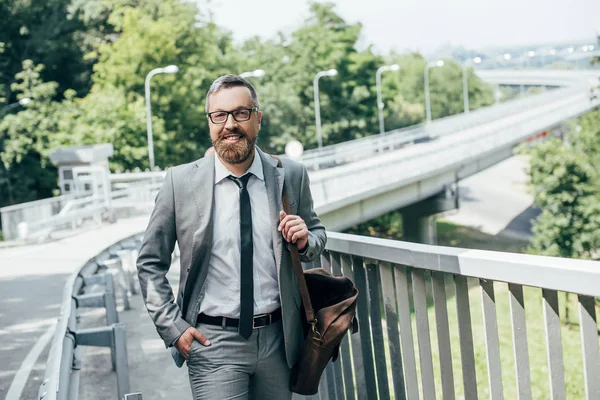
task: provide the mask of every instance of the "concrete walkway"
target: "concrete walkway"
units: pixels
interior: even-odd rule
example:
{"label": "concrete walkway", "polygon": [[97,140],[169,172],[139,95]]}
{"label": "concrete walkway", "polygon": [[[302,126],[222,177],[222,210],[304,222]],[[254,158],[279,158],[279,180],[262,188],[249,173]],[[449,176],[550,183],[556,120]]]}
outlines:
{"label": "concrete walkway", "polygon": [[26,378],[24,385],[12,398],[35,399],[43,376],[47,354],[47,346],[42,347],[43,351],[33,357],[28,357],[34,347],[57,320],[64,284],[69,275],[88,260],[112,244],[131,235],[144,231],[148,220],[148,216],[120,220],[113,224],[107,224],[64,239],[42,244],[0,248],[0,322],[0,340],[3,344],[0,349],[0,399],[4,399],[17,376]]}
{"label": "concrete walkway", "polygon": [[[130,297],[131,309],[126,311],[119,307],[119,321],[124,324],[126,329],[128,358],[131,392],[142,392],[144,399],[159,400],[165,400],[169,399],[178,400],[192,399],[186,364],[181,368],[176,367],[171,357],[170,350],[166,349],[156,330],[152,321],[146,310],[141,297],[139,293]],[[83,362],[79,398],[92,400],[117,398],[115,373],[111,371],[110,352],[107,348],[85,347],[83,351]],[[105,325],[105,313],[96,313],[82,316],[81,321],[87,320],[86,324],[97,325]],[[178,287],[179,263],[176,259],[167,275],[175,291]]]}

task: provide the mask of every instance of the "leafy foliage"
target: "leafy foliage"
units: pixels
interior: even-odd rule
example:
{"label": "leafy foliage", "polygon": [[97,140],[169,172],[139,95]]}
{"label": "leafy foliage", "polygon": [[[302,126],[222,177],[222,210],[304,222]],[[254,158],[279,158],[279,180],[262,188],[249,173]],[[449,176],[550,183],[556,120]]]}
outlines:
{"label": "leafy foliage", "polygon": [[536,146],[531,152],[531,164],[530,173],[531,183],[536,205],[544,209],[533,225],[534,236],[530,249],[532,253],[554,256],[590,259],[598,259],[600,246],[600,123],[600,111],[597,110],[586,115],[580,119],[578,127],[568,138],[566,144],[555,138]]}
{"label": "leafy foliage", "polygon": [[[152,69],[172,64],[179,66],[179,73],[155,75],[151,81],[152,122],[156,164],[162,167],[196,160],[211,145],[204,110],[204,96],[213,80],[220,75],[262,69],[267,70],[264,78],[251,78],[257,89],[264,117],[258,144],[268,152],[280,153],[292,138],[301,141],[307,149],[317,146],[314,116],[313,79],[318,71],[337,68],[339,76],[325,77],[318,82],[324,144],[333,144],[378,132],[376,100],[375,72],[380,65],[399,63],[401,71],[384,73],[382,84],[386,130],[397,129],[422,122],[424,118],[423,70],[426,61],[418,54],[379,56],[361,42],[361,24],[347,22],[337,14],[333,4],[311,3],[309,17],[296,31],[267,40],[253,38],[239,44],[233,42],[231,33],[213,24],[209,9],[200,9],[193,3],[174,0],[52,0],[34,4],[24,0],[0,0],[0,19],[9,23],[0,32],[1,97],[6,105],[27,97],[34,100],[24,107],[11,109],[0,121],[0,188],[7,196],[0,196],[0,206],[49,196],[56,187],[56,174],[47,157],[57,147],[111,142],[116,150],[110,161],[113,169],[148,167],[145,100],[145,78]],[[462,111],[461,66],[448,60],[448,67],[431,70],[431,100],[434,119]],[[482,83],[469,71],[469,96],[472,109],[492,103],[492,88]]]}

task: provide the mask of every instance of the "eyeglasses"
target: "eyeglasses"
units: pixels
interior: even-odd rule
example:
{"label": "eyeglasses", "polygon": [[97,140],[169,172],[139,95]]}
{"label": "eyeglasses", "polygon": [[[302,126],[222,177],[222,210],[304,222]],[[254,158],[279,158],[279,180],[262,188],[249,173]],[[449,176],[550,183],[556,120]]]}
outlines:
{"label": "eyeglasses", "polygon": [[232,111],[217,111],[206,114],[212,123],[217,124],[224,124],[227,120],[230,113],[233,117],[236,122],[244,122],[249,120],[251,116],[254,111],[258,111],[257,107],[246,109],[239,109]]}

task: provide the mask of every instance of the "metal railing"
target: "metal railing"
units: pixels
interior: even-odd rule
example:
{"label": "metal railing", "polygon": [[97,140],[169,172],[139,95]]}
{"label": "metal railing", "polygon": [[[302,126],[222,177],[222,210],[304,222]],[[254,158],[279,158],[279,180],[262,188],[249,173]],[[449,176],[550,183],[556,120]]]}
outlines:
{"label": "metal railing", "polygon": [[84,197],[89,196],[91,192],[77,194],[69,194],[8,206],[0,208],[0,213],[2,216],[2,230],[5,240],[10,240],[18,238],[18,224],[22,222],[30,223],[56,215],[66,206],[69,201]]}
{"label": "metal railing", "polygon": [[[118,399],[122,400],[129,392],[129,374],[125,333],[125,326],[118,322],[117,306],[113,276],[115,274],[125,309],[129,309],[128,292],[136,293],[134,282],[135,270],[133,259],[141,241],[141,234],[137,234],[118,242],[107,248],[86,263],[68,278],[63,291],[61,310],[50,349],[43,382],[39,389],[38,400],[46,400],[77,399],[81,369],[81,346],[102,346],[111,348],[112,367],[116,374]],[[78,312],[83,307],[98,307],[106,309],[106,326],[90,328],[80,328]]]}
{"label": "metal railing", "polygon": [[[532,399],[532,386],[546,386],[547,393],[540,398],[566,399],[565,369],[559,306],[564,311],[565,302],[559,303],[559,292],[575,293],[579,319],[581,362],[570,366],[571,375],[584,376],[581,390],[588,400],[600,398],[600,359],[595,303],[600,297],[600,262],[433,246],[329,232],[327,250],[321,259],[322,266],[336,275],[349,276],[360,291],[357,306],[357,315],[360,325],[359,333],[346,337],[341,344],[340,361],[329,365],[321,382],[320,399],[443,399],[488,397],[499,400],[508,392],[508,398]],[[546,378],[532,380],[529,343],[539,344],[531,341],[532,330],[539,327],[526,324],[529,316],[543,313],[546,363]],[[479,306],[484,335],[476,335],[472,318]],[[498,327],[512,326],[512,343],[500,336]],[[496,312],[503,300],[495,294],[505,296],[511,314]],[[512,354],[514,368],[506,368],[506,352]],[[532,308],[528,297],[536,295],[542,300]],[[484,340],[486,350],[477,352],[474,343]],[[510,315],[500,321],[499,315]]]}
{"label": "metal railing", "polygon": [[129,182],[122,188],[110,191],[108,199],[98,194],[81,197],[74,197],[66,202],[60,211],[39,219],[27,222],[21,222],[17,224],[17,238],[22,240],[45,239],[53,232],[60,229],[69,229],[73,230],[81,226],[85,221],[92,220],[98,225],[105,219],[114,220],[114,210],[152,205],[162,183],[159,175],[146,179],[142,178],[142,182],[136,181]]}

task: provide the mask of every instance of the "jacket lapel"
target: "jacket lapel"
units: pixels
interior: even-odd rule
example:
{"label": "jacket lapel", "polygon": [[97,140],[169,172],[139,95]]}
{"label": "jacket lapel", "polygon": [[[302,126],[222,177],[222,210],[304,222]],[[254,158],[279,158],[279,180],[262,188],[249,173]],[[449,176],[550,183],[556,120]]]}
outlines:
{"label": "jacket lapel", "polygon": [[[213,237],[212,215],[212,211],[214,200],[214,153],[195,162],[196,166],[191,175],[188,183],[191,188],[197,214],[194,225],[197,229],[193,232],[192,243],[192,248],[190,268],[185,284],[184,297],[184,305],[188,306],[189,300],[198,296],[197,292],[201,287],[207,274],[207,268],[203,268],[209,260]],[[191,313],[196,312],[191,307],[186,310]]]}
{"label": "jacket lapel", "polygon": [[196,206],[199,216],[201,225],[203,221],[208,222],[211,217],[214,195],[214,181],[215,177],[214,162],[214,153],[197,161],[196,162],[196,168],[190,182],[193,193]]}
{"label": "jacket lapel", "polygon": [[285,172],[283,168],[277,168],[277,162],[274,158],[258,149],[258,153],[261,158],[263,169],[271,219],[272,221],[272,236],[275,259],[278,270],[280,269],[283,249],[281,233],[277,230],[279,223],[279,213],[282,208],[282,202],[281,197],[283,186]]}

